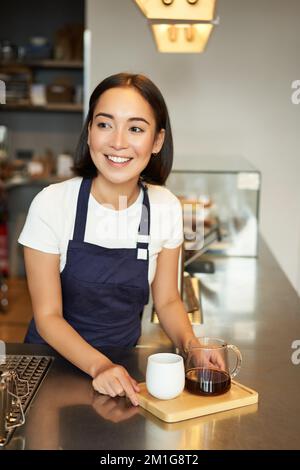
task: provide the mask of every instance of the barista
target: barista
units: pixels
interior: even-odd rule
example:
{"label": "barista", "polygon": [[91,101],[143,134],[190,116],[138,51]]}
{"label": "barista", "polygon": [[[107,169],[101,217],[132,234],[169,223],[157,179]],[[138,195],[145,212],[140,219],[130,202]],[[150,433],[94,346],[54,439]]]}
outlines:
{"label": "barista", "polygon": [[115,364],[97,349],[105,346],[134,347],[137,343],[141,333],[141,316],[144,306],[148,303],[150,286],[161,326],[175,345],[183,350],[195,337],[178,291],[178,259],[183,237],[181,205],[177,198],[163,186],[172,168],[173,151],[172,136],[168,112],[164,99],[157,87],[146,76],[122,73],[106,78],[96,87],[90,98],[88,115],[78,145],[74,169],[76,176],[66,181],[48,186],[39,193],[32,202],[19,242],[24,245],[25,265],[34,314],[26,336],[26,343],[47,343],[63,356],[92,377],[95,390],[113,397],[127,395],[133,405],[137,405],[138,384],[121,365]]}

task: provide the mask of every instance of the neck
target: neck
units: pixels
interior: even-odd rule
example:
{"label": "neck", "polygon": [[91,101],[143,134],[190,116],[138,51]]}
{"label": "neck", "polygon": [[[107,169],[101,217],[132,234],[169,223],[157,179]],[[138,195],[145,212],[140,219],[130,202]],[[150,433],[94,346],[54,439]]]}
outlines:
{"label": "neck", "polygon": [[138,182],[139,178],[135,178],[127,182],[118,184],[113,183],[107,180],[99,173],[93,180],[91,190],[92,194],[97,201],[101,204],[105,204],[111,206],[116,210],[123,209],[133,204],[136,200],[139,194],[139,187]]}

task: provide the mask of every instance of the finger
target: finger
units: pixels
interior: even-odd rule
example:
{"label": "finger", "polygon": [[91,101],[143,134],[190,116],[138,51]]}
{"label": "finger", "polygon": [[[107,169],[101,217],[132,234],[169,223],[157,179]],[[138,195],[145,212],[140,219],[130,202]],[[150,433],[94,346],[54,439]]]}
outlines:
{"label": "finger", "polygon": [[122,386],[125,391],[126,395],[134,406],[138,406],[139,404],[134,388],[129,375],[122,374],[119,378],[120,382]]}
{"label": "finger", "polygon": [[225,369],[225,365],[224,361],[219,357],[217,356],[210,359],[209,364],[214,367],[216,367],[221,370],[223,370]]}
{"label": "finger", "polygon": [[125,392],[123,387],[121,383],[118,378],[113,377],[109,384],[113,390],[115,394],[115,396],[125,396]]}
{"label": "finger", "polygon": [[135,379],[130,376],[129,377],[130,379],[132,384],[135,391],[138,392],[140,391],[140,388],[138,383]]}
{"label": "finger", "polygon": [[113,386],[107,381],[105,383],[101,383],[101,385],[97,385],[96,383],[96,390],[100,393],[105,395],[109,395],[110,397],[114,397],[117,395],[115,391]]}
{"label": "finger", "polygon": [[220,354],[217,354],[215,357],[215,362],[220,369],[223,370],[225,369],[225,364],[223,358]]}
{"label": "finger", "polygon": [[133,387],[135,392],[140,392],[140,388],[138,383],[134,378],[129,375],[127,371],[125,372],[128,374],[126,374],[131,383]]}
{"label": "finger", "polygon": [[104,388],[100,385],[98,384],[96,379],[94,379],[92,383],[92,385],[95,391],[101,394],[106,395],[108,394],[106,393]]}

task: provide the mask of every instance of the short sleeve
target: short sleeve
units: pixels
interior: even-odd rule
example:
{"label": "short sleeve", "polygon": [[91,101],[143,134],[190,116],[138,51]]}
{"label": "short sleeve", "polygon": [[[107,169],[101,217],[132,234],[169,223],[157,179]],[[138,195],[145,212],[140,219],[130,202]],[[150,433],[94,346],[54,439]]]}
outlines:
{"label": "short sleeve", "polygon": [[169,212],[168,217],[164,220],[168,220],[170,226],[168,232],[168,239],[164,241],[163,247],[170,249],[176,248],[182,244],[184,240],[183,233],[183,222],[182,209],[180,201],[174,196],[172,203],[169,208]]}
{"label": "short sleeve", "polygon": [[50,194],[48,188],[45,188],[35,196],[30,206],[24,226],[18,239],[18,243],[47,253],[60,254],[59,245],[59,219],[55,213],[54,208],[53,201],[51,201]]}

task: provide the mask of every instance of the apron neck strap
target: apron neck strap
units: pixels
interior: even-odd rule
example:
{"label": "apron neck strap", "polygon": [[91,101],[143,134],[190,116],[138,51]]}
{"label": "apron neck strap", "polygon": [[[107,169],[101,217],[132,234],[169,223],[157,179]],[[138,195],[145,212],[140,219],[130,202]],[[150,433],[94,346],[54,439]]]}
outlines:
{"label": "apron neck strap", "polygon": [[81,184],[77,201],[77,206],[75,224],[73,238],[74,241],[78,241],[83,242],[84,238],[86,225],[88,204],[89,198],[92,182],[92,178],[83,178]]}
{"label": "apron neck strap", "polygon": [[143,192],[142,213],[138,231],[138,235],[141,236],[148,236],[150,233],[150,205],[147,186],[144,182],[140,182],[140,184],[143,190]]}

